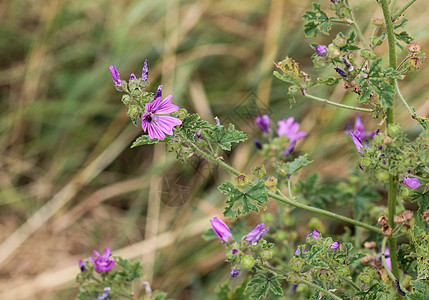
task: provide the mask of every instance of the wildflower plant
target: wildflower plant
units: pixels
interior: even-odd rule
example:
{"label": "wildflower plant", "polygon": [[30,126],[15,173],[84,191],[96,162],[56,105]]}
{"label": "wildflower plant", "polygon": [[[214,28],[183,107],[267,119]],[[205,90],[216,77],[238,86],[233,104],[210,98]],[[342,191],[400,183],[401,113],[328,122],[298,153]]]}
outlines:
{"label": "wildflower plant", "polygon": [[[304,130],[293,116],[283,120],[274,120],[265,114],[254,119],[261,132],[254,142],[265,163],[257,166],[248,172],[241,172],[228,164],[224,154],[232,149],[233,144],[246,141],[247,135],[232,124],[221,124],[218,118],[207,120],[172,103],[172,94],[162,99],[162,85],[153,93],[149,87],[149,72],[147,59],[144,64],[141,79],[132,74],[129,81],[122,80],[116,66],[109,66],[115,88],[123,93],[122,100],[134,125],[142,128],[143,134],[132,144],[132,148],[148,144],[165,143],[168,151],[175,152],[178,160],[185,162],[190,155],[198,155],[232,174],[233,178],[222,183],[218,188],[225,197],[224,217],[232,219],[227,223],[216,217],[210,220],[213,231],[212,237],[220,240],[226,252],[226,260],[231,266],[230,281],[218,287],[217,295],[221,299],[276,299],[283,296],[288,298],[297,292],[303,299],[386,299],[394,297],[406,297],[410,299],[424,299],[429,292],[429,266],[427,258],[429,251],[428,223],[429,219],[429,123],[427,117],[417,115],[401,93],[398,82],[421,67],[425,56],[420,45],[404,30],[407,20],[401,16],[414,1],[410,1],[402,7],[397,7],[397,1],[379,0],[372,5],[381,5],[384,19],[372,19],[373,33],[369,40],[365,39],[348,0],[333,0],[312,4],[312,8],[303,14],[305,36],[315,38],[321,33],[331,37],[331,42],[323,44],[312,43],[315,74],[308,74],[301,70],[298,62],[289,56],[275,63],[274,76],[288,85],[287,97],[292,107],[300,97],[338,108],[354,111],[355,123],[347,128],[344,143],[348,142],[357,160],[356,169],[349,177],[333,184],[321,184],[321,177],[316,173],[298,179],[297,172],[303,168],[310,168],[312,161],[308,154],[299,152],[300,143],[313,134]],[[138,267],[118,258],[94,253],[93,265],[80,263],[81,272],[77,280],[82,283],[93,277],[94,269],[109,284],[107,293],[99,282],[84,285],[84,292],[103,297],[110,297],[119,293],[116,281],[123,273],[127,280],[135,279],[138,273],[127,273]],[[334,236],[317,216],[308,221],[308,235],[300,240],[295,228],[296,221],[290,212],[295,209],[303,210],[342,222],[348,226],[343,234]],[[315,87],[324,86],[342,85],[346,91],[355,95],[355,105],[348,105],[313,95]],[[395,111],[404,107],[410,113],[409,121],[421,131],[414,140],[410,140],[395,119]],[[235,220],[250,214],[260,214],[264,222],[237,234]],[[279,202],[279,213],[261,215],[270,199]],[[369,117],[379,119],[378,128],[366,132],[364,121]],[[389,58],[379,57],[375,49],[387,43]],[[337,209],[341,204],[353,208],[351,216],[341,215]],[[326,78],[316,77],[319,68],[331,69],[331,75]],[[405,209],[405,202],[416,202],[418,207],[416,212]],[[387,195],[387,207],[379,206],[383,195]],[[332,35],[333,27],[346,31]],[[407,52],[403,57],[395,51],[399,48]],[[237,287],[234,291],[229,283],[235,279]],[[115,269],[120,267],[124,270],[118,273]]]}

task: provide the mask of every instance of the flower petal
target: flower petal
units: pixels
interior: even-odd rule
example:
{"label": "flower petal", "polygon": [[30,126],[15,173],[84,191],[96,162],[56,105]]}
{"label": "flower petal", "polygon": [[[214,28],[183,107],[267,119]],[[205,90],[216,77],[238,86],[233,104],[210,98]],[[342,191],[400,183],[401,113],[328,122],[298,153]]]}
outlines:
{"label": "flower petal", "polygon": [[169,95],[161,102],[154,112],[154,113],[159,114],[166,114],[174,112],[180,109],[179,108],[177,105],[175,105],[171,104],[172,95]]}
{"label": "flower petal", "polygon": [[152,139],[156,139],[163,140],[165,137],[165,135],[158,126],[153,122],[151,122],[147,124],[149,137]]}
{"label": "flower petal", "polygon": [[164,132],[169,135],[172,135],[173,133],[172,128],[175,126],[183,124],[181,123],[183,122],[179,119],[173,117],[167,116],[158,116],[157,124],[156,125]]}

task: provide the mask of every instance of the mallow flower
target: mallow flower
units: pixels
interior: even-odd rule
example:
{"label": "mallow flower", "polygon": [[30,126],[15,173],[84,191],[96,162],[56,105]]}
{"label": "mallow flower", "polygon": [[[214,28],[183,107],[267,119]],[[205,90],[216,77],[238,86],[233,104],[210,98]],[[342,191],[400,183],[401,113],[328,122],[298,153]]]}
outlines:
{"label": "mallow flower", "polygon": [[301,139],[307,135],[307,133],[303,131],[298,131],[300,126],[299,123],[295,122],[293,117],[288,118],[277,122],[279,127],[276,133],[280,136],[284,136],[288,138],[289,138],[290,142],[289,146],[283,152],[284,156],[290,154],[293,150],[297,141]]}
{"label": "mallow flower", "polygon": [[112,79],[115,84],[115,86],[122,86],[122,83],[119,72],[118,71],[116,68],[116,66],[110,65],[109,69],[111,73]]}
{"label": "mallow flower", "polygon": [[174,112],[180,109],[178,106],[171,104],[172,95],[168,95],[165,99],[161,101],[162,97],[157,97],[154,101],[150,103],[146,103],[145,108],[146,112],[142,116],[142,128],[145,132],[147,131],[151,139],[157,139],[161,140],[165,138],[165,133],[172,136],[173,132],[173,127],[183,124],[180,119],[168,116],[162,116],[159,114],[166,114]]}
{"label": "mallow flower", "polygon": [[317,45],[315,49],[318,55],[323,56],[327,53],[328,49],[327,50],[326,46],[322,45]]}
{"label": "mallow flower", "polygon": [[102,256],[95,250],[93,251],[95,258],[91,257],[88,258],[93,262],[95,269],[96,272],[101,273],[107,272],[111,270],[114,266],[115,265],[115,261],[109,259],[111,255],[110,252],[110,247],[106,247],[104,251],[104,255]]}
{"label": "mallow flower", "polygon": [[267,133],[269,133],[270,127],[270,119],[268,115],[264,115],[261,117],[257,117],[255,121],[259,128],[263,131]]}
{"label": "mallow flower", "polygon": [[315,239],[319,238],[320,236],[321,238],[321,235],[319,231],[315,229],[316,230],[312,230],[314,231],[310,233],[309,236],[311,236]]}
{"label": "mallow flower", "polygon": [[269,229],[269,227],[265,227],[264,223],[260,223],[262,224],[257,225],[250,233],[245,236],[246,241],[250,243],[251,241],[252,245],[256,245],[257,243]]}
{"label": "mallow flower", "polygon": [[403,184],[404,184],[413,189],[416,189],[420,187],[420,183],[418,179],[416,178],[404,177],[403,180]]}
{"label": "mallow flower", "polygon": [[228,242],[229,238],[233,238],[232,234],[230,230],[226,224],[220,219],[216,217],[210,220],[213,229],[215,233],[219,238],[222,242]]}
{"label": "mallow flower", "polygon": [[335,241],[331,244],[329,248],[336,250],[340,247],[340,242],[337,240]]}

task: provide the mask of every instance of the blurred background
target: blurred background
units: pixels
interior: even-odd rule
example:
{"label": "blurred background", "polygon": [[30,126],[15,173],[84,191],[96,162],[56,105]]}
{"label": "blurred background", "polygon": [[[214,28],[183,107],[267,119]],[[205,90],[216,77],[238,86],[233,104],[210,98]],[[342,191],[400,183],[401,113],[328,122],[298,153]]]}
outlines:
{"label": "blurred background", "polygon": [[[101,251],[109,245],[114,255],[142,260],[146,277],[153,287],[168,292],[171,299],[209,299],[217,285],[228,280],[230,268],[224,261],[225,253],[219,241],[205,242],[200,236],[210,227],[209,218],[222,216],[224,197],[216,187],[231,176],[193,156],[185,166],[176,161],[174,153],[168,153],[162,144],[129,149],[132,143],[143,131],[132,125],[113,85],[108,67],[115,64],[124,79],[134,72],[139,78],[145,57],[149,60],[149,79],[152,92],[162,83],[164,95],[173,94],[173,103],[199,114],[212,123],[215,115],[224,123],[231,123],[248,134],[250,140],[235,147],[224,158],[238,169],[246,172],[262,160],[252,142],[260,133],[252,121],[259,114],[268,113],[274,122],[292,115],[310,135],[298,143],[296,151],[309,153],[314,162],[311,169],[300,172],[302,177],[317,169],[324,180],[345,177],[354,166],[356,153],[349,137],[344,134],[345,123],[355,117],[352,112],[326,107],[299,96],[292,110],[286,98],[287,85],[272,76],[273,62],[290,56],[300,63],[301,68],[315,78],[335,74],[331,69],[312,71],[310,42],[329,44],[338,31],[347,31],[343,25],[335,26],[331,36],[319,36],[315,41],[304,37],[301,15],[312,7],[310,1],[286,0],[191,0],[187,1],[165,0],[118,0],[70,1],[4,0],[0,4],[0,299],[73,299],[77,292],[75,277],[79,271],[78,260],[92,255],[93,248]],[[403,95],[421,116],[429,113],[429,72],[425,62],[421,71],[409,75],[401,84]],[[428,18],[422,12],[421,3],[409,8],[407,30],[425,50],[429,47]],[[365,36],[369,38],[373,29],[369,19],[382,16],[375,1],[351,1]],[[351,105],[357,99],[339,86],[333,89],[319,88],[314,94]],[[396,118],[412,138],[420,129],[399,103]],[[378,121],[365,114],[362,119],[369,130],[377,128]],[[257,215],[245,219],[250,229],[260,221]],[[307,224],[298,222],[297,231],[305,235]],[[270,201],[268,211],[284,210]],[[398,60],[404,58],[407,52],[398,50]],[[385,42],[377,51],[384,56]],[[318,1],[326,8],[330,1]]]}

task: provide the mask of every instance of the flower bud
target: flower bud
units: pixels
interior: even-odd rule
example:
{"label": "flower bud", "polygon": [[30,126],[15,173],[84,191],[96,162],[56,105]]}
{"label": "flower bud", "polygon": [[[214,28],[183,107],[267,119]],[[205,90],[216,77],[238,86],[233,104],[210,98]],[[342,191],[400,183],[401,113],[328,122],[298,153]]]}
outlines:
{"label": "flower bud", "polygon": [[376,54],[373,50],[367,49],[362,49],[360,55],[364,58],[370,59],[374,59],[376,58]]}
{"label": "flower bud", "polygon": [[380,18],[372,18],[371,21],[372,24],[377,26],[381,26],[384,25],[384,19]]}
{"label": "flower bud", "polygon": [[255,262],[255,261],[253,257],[249,255],[246,255],[241,258],[241,265],[247,269],[249,270],[254,266]]}
{"label": "flower bud", "polygon": [[233,239],[232,233],[231,232],[227,225],[220,219],[216,217],[215,218],[210,220],[212,227],[215,233],[219,238],[222,242],[229,242],[227,241],[231,238]]}
{"label": "flower bud", "polygon": [[261,251],[260,255],[263,259],[268,260],[270,260],[273,256],[273,250],[271,249],[263,249],[265,250]]}
{"label": "flower bud", "polygon": [[132,99],[129,95],[124,95],[123,94],[122,99],[123,104],[127,106],[131,103]]}
{"label": "flower bud", "polygon": [[336,46],[340,48],[343,47],[347,44],[347,40],[344,37],[338,36],[333,40],[333,44]]}
{"label": "flower bud", "polygon": [[327,54],[328,50],[326,47],[327,46],[321,45],[317,45],[315,49],[318,55],[323,56],[325,56]]}
{"label": "flower bud", "polygon": [[383,170],[379,170],[376,174],[377,179],[381,181],[385,181],[389,179],[389,173]]}
{"label": "flower bud", "polygon": [[340,51],[337,46],[333,44],[329,44],[328,47],[328,52],[329,56],[334,57],[336,57],[340,55]]}
{"label": "flower bud", "polygon": [[397,137],[401,135],[402,131],[401,126],[399,124],[395,123],[389,125],[387,131],[389,137]]}

